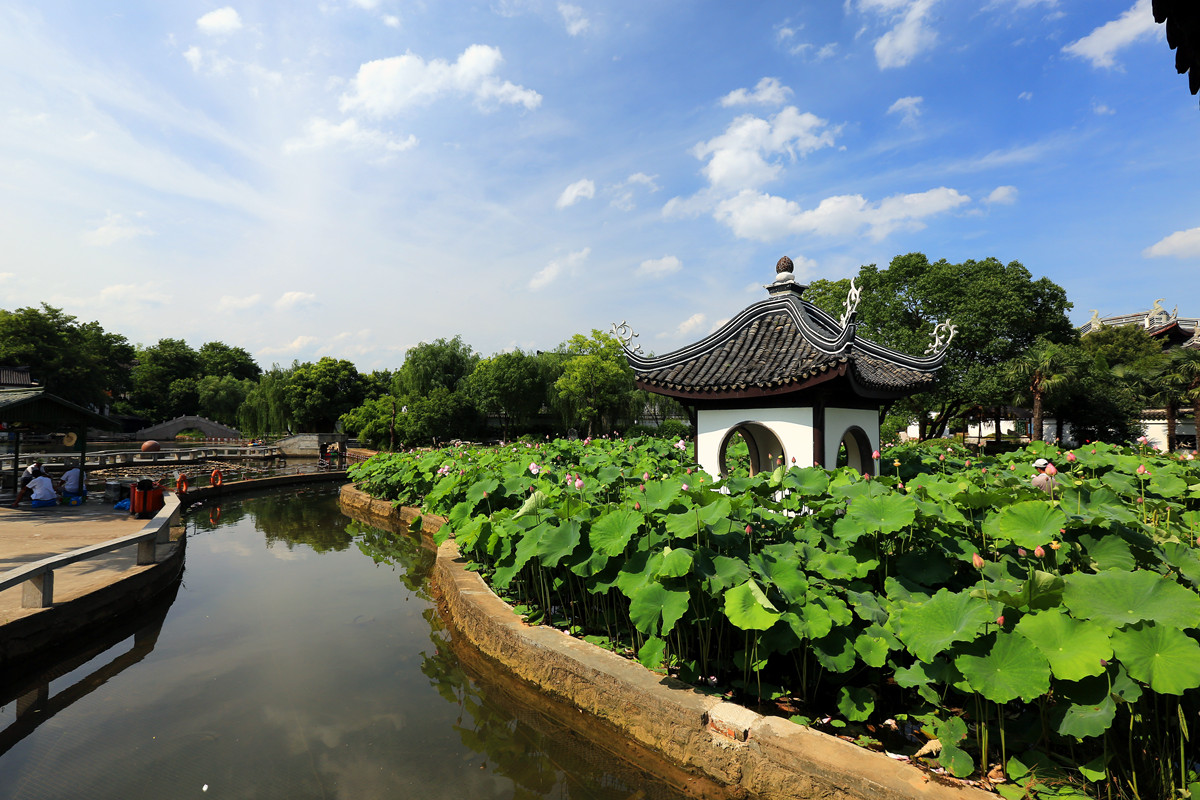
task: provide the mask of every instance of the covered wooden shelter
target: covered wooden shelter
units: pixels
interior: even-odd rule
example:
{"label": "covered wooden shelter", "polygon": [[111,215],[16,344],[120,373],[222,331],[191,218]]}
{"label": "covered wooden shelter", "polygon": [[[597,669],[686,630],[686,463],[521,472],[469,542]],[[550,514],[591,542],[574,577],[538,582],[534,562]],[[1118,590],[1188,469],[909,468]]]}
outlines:
{"label": "covered wooden shelter", "polygon": [[87,432],[89,428],[108,430],[120,430],[120,425],[109,418],[91,411],[45,391],[44,387],[0,389],[0,422],[13,447],[12,471],[14,488],[19,477],[19,459],[22,433],[65,433],[65,439],[73,439],[66,445],[76,447],[82,465],[87,449]]}
{"label": "covered wooden shelter", "polygon": [[639,388],[675,398],[687,407],[696,431],[694,444],[697,463],[712,475],[727,475],[726,452],[733,438],[740,435],[749,448],[751,474],[782,464],[836,466],[841,445],[846,447],[846,464],[865,474],[877,474],[878,464],[872,453],[879,449],[879,424],[883,412],[897,399],[932,386],[955,330],[948,322],[936,326],[933,343],[922,358],[909,356],[858,336],[856,318],[859,292],[853,285],[841,319],[836,319],[802,297],[807,286],[795,281],[792,261],[785,255],[776,266],[776,280],[766,287],[769,297],[750,306],[701,341],[661,356],[645,356],[631,346],[633,334],[623,324],[617,331]]}

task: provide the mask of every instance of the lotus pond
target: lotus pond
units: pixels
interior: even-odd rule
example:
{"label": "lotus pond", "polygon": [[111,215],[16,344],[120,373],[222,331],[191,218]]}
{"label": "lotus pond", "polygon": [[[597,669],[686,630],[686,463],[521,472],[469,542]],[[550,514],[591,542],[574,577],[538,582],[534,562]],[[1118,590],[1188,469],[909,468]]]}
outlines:
{"label": "lotus pond", "polygon": [[[950,442],[899,445],[881,454],[881,476],[870,480],[854,471],[780,466],[771,473],[720,480],[697,469],[684,444],[640,439],[522,443],[504,448],[380,454],[351,471],[367,492],[447,517],[439,536],[453,535],[474,567],[530,621],[551,624],[716,693],[994,790],[1003,797],[1200,798],[1200,463],[1193,454],[1163,454],[1147,448],[1091,444],[1067,452],[1044,442],[994,458],[978,458]],[[1057,465],[1056,485],[1050,495],[1030,486],[1033,459],[1047,456]]]}

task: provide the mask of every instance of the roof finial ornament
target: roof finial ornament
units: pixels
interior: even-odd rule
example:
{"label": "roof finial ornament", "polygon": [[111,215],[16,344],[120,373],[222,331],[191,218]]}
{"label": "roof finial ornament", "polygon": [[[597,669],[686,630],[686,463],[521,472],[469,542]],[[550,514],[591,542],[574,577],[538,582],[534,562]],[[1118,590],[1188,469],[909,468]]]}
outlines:
{"label": "roof finial ornament", "polygon": [[844,312],[839,321],[839,326],[845,329],[854,316],[861,298],[862,289],[856,286],[855,279],[856,278],[852,277],[849,291],[844,306]]}
{"label": "roof finial ornament", "polygon": [[1094,309],[1092,311],[1092,316],[1088,323],[1090,332],[1097,330],[1100,328],[1105,326],[1099,315],[1098,310]]}
{"label": "roof finial ornament", "polygon": [[785,283],[794,281],[794,264],[791,258],[785,255],[779,259],[776,265],[776,283]]}
{"label": "roof finial ornament", "polygon": [[925,355],[937,355],[944,352],[948,349],[951,342],[957,332],[957,326],[951,324],[949,320],[936,324],[933,333],[933,341],[929,347],[925,350]]}
{"label": "roof finial ornament", "polygon": [[641,346],[633,344],[633,340],[639,337],[639,334],[635,333],[624,319],[620,324],[613,323],[611,333],[622,344],[623,348],[631,352],[639,355],[643,353]]}

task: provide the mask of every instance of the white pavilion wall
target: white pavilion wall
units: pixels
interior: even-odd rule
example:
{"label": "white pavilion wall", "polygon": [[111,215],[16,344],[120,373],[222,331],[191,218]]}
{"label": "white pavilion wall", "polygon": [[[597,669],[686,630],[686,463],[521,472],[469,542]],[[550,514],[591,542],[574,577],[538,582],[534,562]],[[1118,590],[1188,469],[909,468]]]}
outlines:
{"label": "white pavilion wall", "polygon": [[756,423],[769,429],[779,440],[783,447],[785,461],[790,465],[792,456],[796,457],[798,466],[810,465],[813,448],[813,412],[811,407],[796,407],[792,408],[757,408],[697,410],[697,463],[712,476],[720,475],[720,450],[721,444],[729,430],[744,423]]}
{"label": "white pavilion wall", "polygon": [[[826,408],[825,413],[824,446],[824,463],[827,468],[833,468],[837,463],[839,447],[846,431],[855,426],[861,428],[870,440],[870,450],[879,450],[879,411],[874,409],[852,409]],[[811,462],[807,464],[798,459],[797,466],[812,466]]]}

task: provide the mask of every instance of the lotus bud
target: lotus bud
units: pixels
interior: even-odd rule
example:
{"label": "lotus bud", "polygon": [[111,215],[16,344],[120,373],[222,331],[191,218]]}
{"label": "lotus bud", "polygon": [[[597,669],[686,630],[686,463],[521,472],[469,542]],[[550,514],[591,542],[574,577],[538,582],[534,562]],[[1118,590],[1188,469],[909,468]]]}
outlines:
{"label": "lotus bud", "polygon": [[[644,472],[643,475],[643,481],[648,480],[650,479],[650,475],[648,472]],[[644,491],[644,486],[643,489]]]}
{"label": "lotus bud", "polygon": [[640,507],[640,502],[635,502],[635,510],[640,511],[641,505]]}
{"label": "lotus bud", "polygon": [[1052,476],[1056,475],[1058,471],[1053,464],[1050,464],[1046,467],[1045,472],[1046,474]]}
{"label": "lotus bud", "polygon": [[877,460],[878,459],[879,459],[881,455],[879,450],[874,450],[872,454],[872,458]]}
{"label": "lotus bud", "polygon": [[989,470],[985,467],[980,471],[984,474],[986,474],[988,471]]}
{"label": "lotus bud", "polygon": [[1016,466],[1015,464],[1011,464],[1009,468],[1010,471],[1014,471],[1016,470]]}
{"label": "lotus bud", "polygon": [[793,456],[791,459],[791,463],[794,464],[796,463],[796,457]]}
{"label": "lotus bud", "polygon": [[945,456],[944,454],[940,454],[938,457],[938,460],[944,462],[945,460]]}
{"label": "lotus bud", "polygon": [[1036,557],[1041,558],[1045,557],[1045,551],[1043,547],[1039,545],[1035,548],[1034,553]]}
{"label": "lotus bud", "polygon": [[687,491],[689,488],[688,484],[684,483],[681,488],[683,489],[681,490]]}
{"label": "lotus bud", "polygon": [[969,459],[965,461],[965,467],[969,468],[970,467],[972,462]]}
{"label": "lotus bud", "polygon": [[1147,473],[1147,470],[1144,464],[1137,467],[1136,472],[1139,475],[1143,475]]}
{"label": "lotus bud", "polygon": [[1140,496],[1136,499],[1136,503],[1139,504],[1143,504],[1144,502],[1144,498]]}
{"label": "lotus bud", "polygon": [[578,490],[582,490],[584,486],[584,481],[577,478],[574,483],[575,488]]}
{"label": "lotus bud", "polygon": [[1023,548],[1018,548],[1018,555],[1022,557],[1024,557],[1027,555],[1027,551]]}
{"label": "lotus bud", "polygon": [[645,492],[645,486],[644,484],[640,484],[639,487],[640,491]]}
{"label": "lotus bud", "polygon": [[1004,625],[1004,616],[1002,615],[996,619],[996,623],[999,627]]}
{"label": "lotus bud", "polygon": [[1073,452],[1067,452],[1066,459],[1069,462],[1073,462],[1077,460],[1077,458]]}
{"label": "lotus bud", "polygon": [[748,523],[745,527],[745,531],[748,535],[752,533],[752,526]]}
{"label": "lotus bud", "polygon": [[977,569],[981,569],[984,565],[984,560],[977,552],[972,555],[972,562],[973,566]]}

